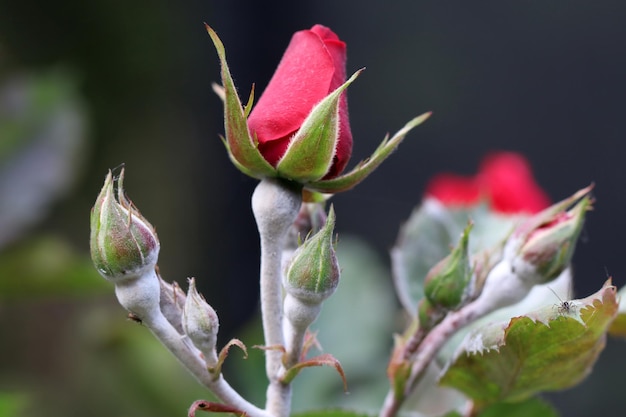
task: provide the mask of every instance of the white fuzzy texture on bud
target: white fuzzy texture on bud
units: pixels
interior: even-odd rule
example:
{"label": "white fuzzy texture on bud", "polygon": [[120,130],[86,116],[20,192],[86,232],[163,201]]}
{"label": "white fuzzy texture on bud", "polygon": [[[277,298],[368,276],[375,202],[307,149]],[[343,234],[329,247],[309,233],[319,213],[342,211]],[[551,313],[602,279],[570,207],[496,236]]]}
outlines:
{"label": "white fuzzy texture on bud", "polygon": [[182,327],[182,313],[186,299],[186,295],[176,282],[168,283],[159,276],[160,288],[161,288],[160,299],[160,309],[165,317],[180,334],[184,334]]}
{"label": "white fuzzy texture on bud", "polygon": [[300,299],[295,297],[290,294],[286,294],[284,302],[284,313],[285,317],[291,324],[295,328],[299,329],[303,332],[316,320],[321,310],[321,304],[309,304]]}
{"label": "white fuzzy texture on bud", "polygon": [[115,293],[120,304],[127,310],[135,314],[143,321],[150,322],[153,318],[161,315],[159,306],[160,302],[160,284],[154,268],[144,274],[131,280],[125,280],[115,283]]}
{"label": "white fuzzy texture on bud", "polygon": [[187,296],[183,310],[182,321],[182,326],[185,333],[193,343],[204,355],[207,366],[214,366],[217,362],[216,346],[219,321],[215,311],[204,299],[198,292],[195,285],[195,281],[192,277],[189,281],[189,287]]}

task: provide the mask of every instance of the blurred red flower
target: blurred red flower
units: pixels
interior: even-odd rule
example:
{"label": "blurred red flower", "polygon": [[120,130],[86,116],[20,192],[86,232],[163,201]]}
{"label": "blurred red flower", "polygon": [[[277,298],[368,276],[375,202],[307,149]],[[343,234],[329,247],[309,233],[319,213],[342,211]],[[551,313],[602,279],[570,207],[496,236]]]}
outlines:
{"label": "blurred red flower", "polygon": [[426,187],[425,196],[436,198],[447,206],[467,206],[475,204],[484,199],[488,201],[494,211],[510,214],[519,213],[536,213],[550,205],[550,200],[545,192],[535,181],[528,161],[520,154],[512,152],[496,152],[486,156],[481,163],[477,174],[471,178],[451,173],[441,173],[432,178]]}

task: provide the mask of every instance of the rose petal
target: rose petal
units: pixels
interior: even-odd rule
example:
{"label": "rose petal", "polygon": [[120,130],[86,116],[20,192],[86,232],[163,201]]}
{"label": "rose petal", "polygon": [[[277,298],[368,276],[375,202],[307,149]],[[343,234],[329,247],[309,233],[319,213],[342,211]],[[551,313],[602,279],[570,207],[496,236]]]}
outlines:
{"label": "rose petal", "polygon": [[264,145],[268,142],[284,140],[267,149],[268,154],[260,147],[261,151],[268,162],[274,164],[287,147],[289,137],[296,132],[314,105],[328,94],[335,70],[332,56],[320,37],[309,29],[295,33],[277,69],[263,94],[249,116],[248,123],[252,136],[256,135],[260,145]]}
{"label": "rose petal", "polygon": [[465,206],[476,203],[481,198],[481,191],[479,183],[473,177],[466,177],[450,173],[441,173],[432,178],[427,185],[425,193],[426,196],[435,198],[446,205],[452,206],[456,205]]}
{"label": "rose petal", "polygon": [[517,213],[521,212],[536,213],[550,205],[550,200],[545,192],[535,182],[530,165],[524,157],[519,154],[511,152],[499,152],[490,154],[483,159],[477,179],[490,198],[494,210],[504,213]]}

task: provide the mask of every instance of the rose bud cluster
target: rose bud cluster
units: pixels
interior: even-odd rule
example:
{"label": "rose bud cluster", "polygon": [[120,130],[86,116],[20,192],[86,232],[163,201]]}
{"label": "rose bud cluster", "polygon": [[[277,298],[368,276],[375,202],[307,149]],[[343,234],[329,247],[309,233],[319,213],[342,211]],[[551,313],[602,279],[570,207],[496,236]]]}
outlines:
{"label": "rose bud cluster", "polygon": [[[590,187],[581,190],[565,200],[550,206],[548,196],[535,181],[529,163],[522,155],[512,152],[495,152],[484,158],[476,175],[468,177],[447,173],[437,175],[427,184],[425,195],[437,201],[436,212],[438,216],[449,216],[453,210],[470,215],[478,215],[476,229],[488,231],[493,236],[479,235],[479,239],[498,242],[494,247],[487,247],[479,252],[471,253],[474,272],[475,308],[484,313],[522,300],[534,285],[546,283],[556,278],[569,266],[586,213],[591,208]],[[418,314],[425,325],[441,319],[441,309],[431,302],[426,293],[425,301],[418,307]],[[489,211],[485,214],[474,208],[486,203]],[[425,283],[425,291],[430,284],[428,278]],[[498,240],[492,237],[501,236]]]}
{"label": "rose bud cluster", "polygon": [[224,102],[225,138],[224,142],[231,160],[238,169],[247,175],[260,179],[276,177],[300,184],[309,191],[328,193],[334,193],[350,189],[367,177],[398,145],[410,130],[428,118],[430,113],[424,114],[412,120],[390,139],[385,139],[371,157],[346,174],[341,175],[349,160],[352,148],[352,141],[345,90],[359,76],[360,70],[346,80],[346,44],[330,29],[321,25],[315,25],[310,29],[297,32],[293,37],[265,91],[254,108],[252,93],[245,107],[241,103],[226,61],[224,46],[214,30],[207,26],[221,62],[221,75],[223,88],[219,93]]}
{"label": "rose bud cluster", "polygon": [[[103,277],[114,283],[116,295],[121,305],[147,326],[176,354],[180,354],[180,349],[196,354],[196,348],[202,353],[206,366],[213,367],[218,361],[216,350],[216,341],[219,323],[216,313],[197,291],[194,279],[190,279],[188,294],[184,293],[176,283],[167,283],[159,276],[156,266],[160,245],[154,229],[125,195],[123,185],[124,171],[122,170],[117,181],[117,191],[113,174],[109,172],[91,213],[91,254],[94,264]],[[185,342],[184,347],[178,346],[185,334],[193,344]]]}

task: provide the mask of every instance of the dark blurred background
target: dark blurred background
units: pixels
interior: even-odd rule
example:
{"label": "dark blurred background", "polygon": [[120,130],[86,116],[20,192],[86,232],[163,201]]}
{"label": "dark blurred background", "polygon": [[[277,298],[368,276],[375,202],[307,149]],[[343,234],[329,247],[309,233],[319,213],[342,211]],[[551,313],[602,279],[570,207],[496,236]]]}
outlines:
{"label": "dark blurred background", "polygon": [[[230,67],[243,97],[253,83],[262,92],[293,32],[320,23],[331,27],[348,45],[348,72],[367,66],[367,70],[349,90],[351,121],[355,142],[353,164],[370,154],[387,132],[394,132],[413,116],[432,110],[433,118],[412,132],[396,153],[364,183],[351,192],[334,197],[340,235],[355,235],[368,241],[386,262],[400,225],[419,202],[427,179],[443,169],[473,175],[482,156],[492,150],[515,150],[527,155],[538,181],[555,201],[594,181],[597,204],[588,221],[574,260],[576,294],[585,295],[599,288],[609,273],[621,287],[626,281],[622,239],[626,226],[623,197],[626,78],[626,5],[621,1],[527,1],[523,2],[445,1],[218,1],[20,1],[0,0],[0,83],[19,91],[26,79],[63,86],[56,96],[63,110],[57,136],[74,138],[41,147],[36,140],[20,143],[7,133],[0,140],[0,175],[4,175],[5,188],[0,188],[0,217],[8,218],[30,183],[39,184],[32,201],[15,212],[28,219],[7,220],[0,253],[0,392],[22,387],[23,400],[6,400],[7,408],[30,399],[26,386],[38,386],[51,410],[82,415],[86,409],[117,410],[109,405],[66,397],[84,381],[115,377],[93,375],[86,364],[80,372],[69,370],[83,348],[71,341],[74,337],[90,346],[102,346],[97,323],[123,320],[124,314],[114,303],[112,288],[92,273],[88,259],[89,211],[108,169],[126,163],[126,190],[145,216],[156,226],[163,246],[159,263],[164,278],[181,282],[194,275],[220,316],[224,338],[231,336],[257,311],[258,238],[248,202],[256,182],[240,174],[229,162],[218,135],[223,133],[221,104],[210,88],[219,77],[218,59],[202,22],[212,25],[225,44]],[[567,416],[582,416],[601,409],[607,414],[624,403],[613,383],[625,347],[622,341],[611,341],[597,371],[582,386],[550,397]],[[132,388],[110,385],[111,395],[128,394],[128,415],[164,415],[181,412],[179,402],[171,410],[153,409],[131,398],[138,383],[126,382]],[[13,161],[35,150],[51,159],[31,164],[25,174]],[[106,342],[119,348],[124,331],[112,326]],[[55,135],[44,129],[36,135],[43,143]],[[45,116],[58,102],[39,104]],[[72,272],[57,265],[61,258],[72,264]],[[48,387],[54,381],[71,381],[75,385]],[[161,398],[156,383],[151,398]],[[68,281],[56,286],[54,277]],[[41,285],[41,275],[51,279]]]}

